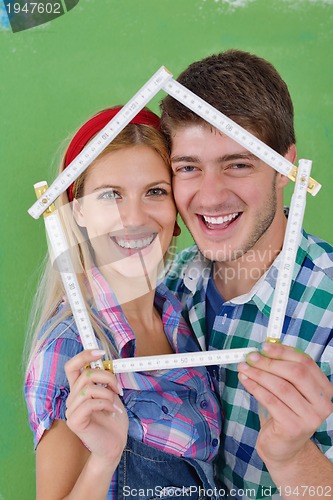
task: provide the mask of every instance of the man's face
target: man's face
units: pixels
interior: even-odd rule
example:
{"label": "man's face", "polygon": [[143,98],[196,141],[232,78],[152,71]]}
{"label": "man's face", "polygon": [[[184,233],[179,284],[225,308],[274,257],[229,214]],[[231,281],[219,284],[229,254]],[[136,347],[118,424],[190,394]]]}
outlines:
{"label": "man's face", "polygon": [[209,259],[220,262],[227,262],[239,258],[251,249],[264,251],[269,246],[282,245],[284,227],[276,213],[282,213],[282,188],[287,184],[288,180],[229,137],[207,126],[199,124],[178,128],[173,136],[171,159],[174,176],[173,181],[174,195],[179,212],[202,253]]}

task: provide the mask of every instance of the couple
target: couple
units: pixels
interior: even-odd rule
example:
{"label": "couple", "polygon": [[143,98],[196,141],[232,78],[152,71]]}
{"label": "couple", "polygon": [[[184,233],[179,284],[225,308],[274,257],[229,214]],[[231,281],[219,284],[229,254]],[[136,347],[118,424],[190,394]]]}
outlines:
{"label": "couple", "polygon": [[[58,275],[52,268],[46,271],[39,318],[28,366],[25,387],[30,422],[35,438],[37,469],[37,499],[162,498],[288,498],[329,496],[333,493],[332,350],[333,302],[332,246],[302,232],[282,337],[283,345],[263,344],[239,366],[176,369],[118,375],[82,367],[104,355],[115,358],[201,350],[256,346],[265,340],[276,275],[276,259],[282,247],[286,223],[283,207],[283,190],[288,180],[231,139],[217,131],[168,95],[162,102],[161,124],[155,114],[143,109],[60,198],[58,207],[70,208],[70,216],[64,216],[68,236],[75,249],[74,262],[100,347],[99,351],[83,351]],[[292,104],[286,84],[267,61],[241,51],[228,51],[192,64],[177,80],[266,143],[293,163],[296,159]],[[69,144],[61,169],[69,164],[114,115],[117,109],[102,111],[82,126]],[[163,283],[161,278],[172,240],[179,234],[174,199],[178,210],[197,244],[177,256]]]}

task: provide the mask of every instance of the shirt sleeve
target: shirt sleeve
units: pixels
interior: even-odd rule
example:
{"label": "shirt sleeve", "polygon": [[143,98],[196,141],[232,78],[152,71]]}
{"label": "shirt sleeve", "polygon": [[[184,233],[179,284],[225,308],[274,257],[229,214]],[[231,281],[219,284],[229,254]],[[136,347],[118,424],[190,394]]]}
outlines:
{"label": "shirt sleeve", "polygon": [[[69,393],[69,386],[64,368],[66,362],[84,349],[76,333],[72,331],[73,335],[72,338],[68,337],[69,332],[66,324],[66,337],[55,336],[55,339],[48,341],[38,353],[33,360],[26,378],[24,387],[25,397],[28,409],[28,415],[30,426],[34,435],[34,447],[36,448],[45,430],[49,430],[54,420],[65,420],[66,404],[66,400]],[[57,331],[61,326],[61,324],[56,327]]]}
{"label": "shirt sleeve", "polygon": [[[313,440],[329,460],[333,463],[333,411],[330,416],[325,420],[313,436]],[[333,343],[332,330],[330,334],[331,339],[330,343],[326,347],[323,352],[319,364],[318,362],[319,366],[324,374],[328,377],[329,381],[333,384]]]}

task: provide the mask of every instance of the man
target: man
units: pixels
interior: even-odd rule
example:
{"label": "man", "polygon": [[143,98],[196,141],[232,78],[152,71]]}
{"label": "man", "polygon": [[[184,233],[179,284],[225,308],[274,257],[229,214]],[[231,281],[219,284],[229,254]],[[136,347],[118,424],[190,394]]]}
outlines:
{"label": "man", "polygon": [[[203,349],[224,349],[256,346],[265,341],[277,274],[278,264],[287,222],[283,208],[283,191],[288,179],[263,162],[230,138],[216,130],[194,113],[168,95],[162,102],[162,127],[170,143],[174,193],[179,212],[197,244],[179,254],[168,278],[168,286],[176,292],[184,305],[184,312]],[[219,479],[229,489],[231,498],[309,498],[333,495],[333,407],[332,403],[333,343],[333,247],[303,232],[298,251],[281,341],[283,345],[265,343],[243,363],[211,369],[213,380],[219,391],[225,420],[217,472]],[[265,60],[244,52],[231,50],[192,64],[178,78],[179,82],[256,136],[294,164],[296,158],[293,107],[287,87],[273,66]]]}

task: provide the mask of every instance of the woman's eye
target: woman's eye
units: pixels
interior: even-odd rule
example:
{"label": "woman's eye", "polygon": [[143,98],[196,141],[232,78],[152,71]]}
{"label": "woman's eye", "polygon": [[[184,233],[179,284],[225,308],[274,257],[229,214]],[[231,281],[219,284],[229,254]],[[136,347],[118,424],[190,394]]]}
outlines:
{"label": "woman's eye", "polygon": [[159,196],[166,195],[167,193],[167,191],[165,189],[161,188],[151,188],[153,189],[149,189],[148,193],[147,191],[148,196]]}
{"label": "woman's eye", "polygon": [[109,200],[117,199],[121,197],[120,196],[116,191],[110,190],[109,191],[105,191],[101,193],[98,195],[98,199]]}

